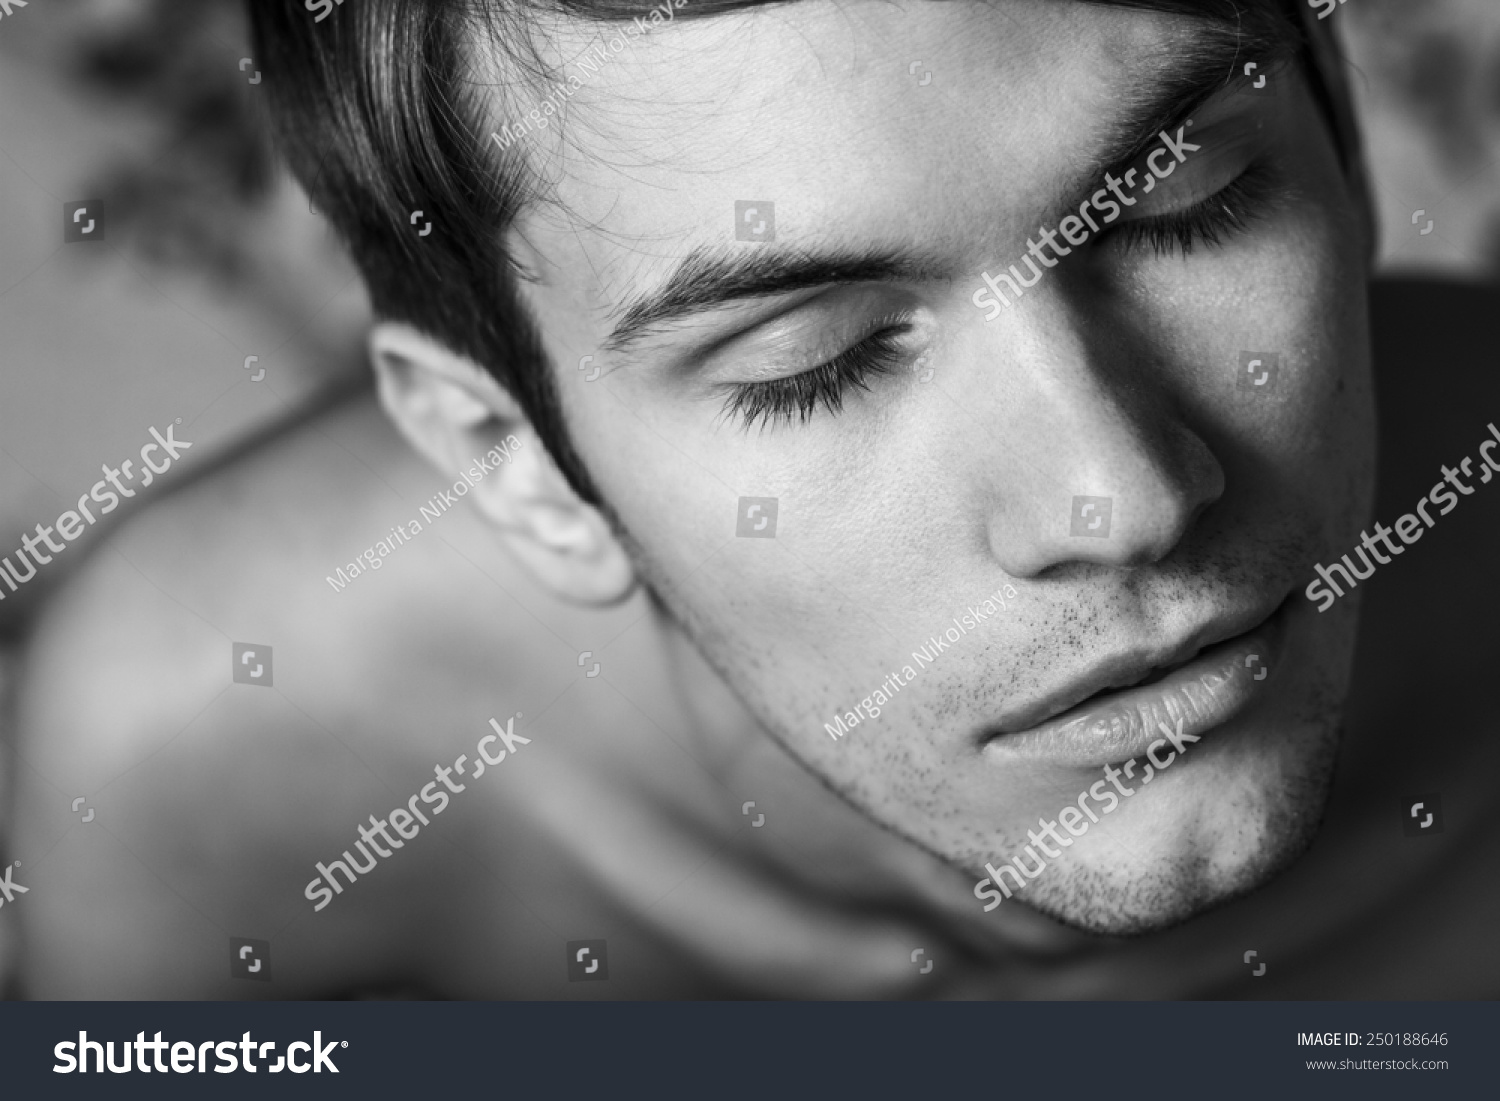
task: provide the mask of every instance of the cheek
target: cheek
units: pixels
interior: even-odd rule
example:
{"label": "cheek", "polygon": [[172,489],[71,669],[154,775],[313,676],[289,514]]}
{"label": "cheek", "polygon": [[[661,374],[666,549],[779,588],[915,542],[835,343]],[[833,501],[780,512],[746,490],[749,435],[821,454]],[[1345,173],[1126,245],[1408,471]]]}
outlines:
{"label": "cheek", "polygon": [[1317,495],[1316,508],[1340,530],[1358,522],[1372,504],[1375,468],[1375,414],[1366,271],[1360,233],[1349,210],[1308,205],[1287,221],[1285,233],[1267,258],[1274,269],[1262,272],[1264,301],[1256,319],[1271,351],[1279,354],[1280,379],[1268,400],[1237,390],[1247,425],[1265,441],[1285,482],[1306,496]]}
{"label": "cheek", "polygon": [[756,618],[789,617],[795,622],[837,601],[835,578],[827,574],[831,558],[850,566],[879,542],[881,506],[901,468],[893,429],[864,421],[840,431],[823,409],[815,413],[816,426],[778,424],[765,430],[723,419],[724,395],[678,391],[652,380],[626,378],[623,371],[563,392],[566,411],[579,453],[628,532],[645,567],[667,588],[690,587],[706,607],[718,605],[744,615],[740,603],[756,603]]}
{"label": "cheek", "polygon": [[1132,296],[1131,307],[1172,364],[1176,391],[1231,477],[1272,479],[1284,492],[1318,502],[1316,512],[1329,512],[1332,501],[1354,502],[1356,514],[1368,502],[1373,483],[1374,411],[1363,235],[1338,179],[1302,182],[1310,194],[1327,195],[1327,201],[1304,197],[1276,212],[1247,237],[1222,249],[1195,253],[1186,261],[1156,265],[1146,291]]}
{"label": "cheek", "polygon": [[579,410],[577,447],[629,535],[630,549],[642,577],[704,654],[772,730],[791,730],[804,751],[829,740],[821,725],[834,710],[866,696],[895,661],[898,669],[931,615],[911,616],[904,606],[918,590],[923,607],[945,609],[953,599],[927,592],[943,580],[915,571],[907,557],[922,538],[920,519],[902,505],[912,457],[898,445],[896,425],[850,427],[835,447],[797,424],[764,432],[714,422],[718,404],[632,393],[621,389],[579,399],[593,405]]}

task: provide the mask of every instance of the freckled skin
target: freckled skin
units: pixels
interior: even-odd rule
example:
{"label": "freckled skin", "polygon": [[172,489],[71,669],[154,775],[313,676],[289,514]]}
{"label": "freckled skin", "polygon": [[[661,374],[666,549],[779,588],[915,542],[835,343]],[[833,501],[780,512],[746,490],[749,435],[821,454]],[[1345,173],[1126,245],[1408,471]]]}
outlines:
{"label": "freckled skin", "polygon": [[[1374,450],[1361,201],[1340,170],[1328,131],[1303,82],[1290,71],[1259,99],[1222,93],[1194,118],[1206,151],[1154,191],[1152,202],[1229,182],[1209,135],[1250,131],[1284,187],[1244,232],[1184,255],[1139,248],[1069,257],[993,323],[969,301],[981,274],[1019,258],[1083,141],[1175,32],[1168,18],[1081,6],[1017,2],[842,8],[813,3],[780,10],[774,22],[738,16],[675,27],[615,61],[576,100],[570,142],[550,152],[556,200],[523,217],[512,239],[544,275],[523,288],[555,364],[594,354],[606,373],[593,385],[560,370],[562,402],[581,456],[619,518],[638,569],[681,632],[732,689],[738,705],[705,707],[702,720],[729,728],[750,716],[824,782],[880,824],[978,877],[1101,776],[1097,769],[985,764],[978,735],[999,714],[1074,678],[1100,655],[1175,643],[1217,618],[1296,592],[1277,684],[1255,708],[1218,728],[1027,887],[1023,901],[1063,921],[1099,932],[1136,932],[1171,923],[1259,884],[1307,845],[1326,797],[1359,606],[1348,597],[1320,616],[1301,595],[1315,562],[1355,540],[1371,506]],[[729,238],[725,212],[746,195],[775,200],[778,242],[924,246],[942,258],[952,277],[874,292],[913,312],[930,383],[901,370],[846,395],[842,412],[746,432],[721,417],[724,382],[743,382],[775,355],[752,332],[693,373],[663,368],[698,338],[751,332],[748,307],[657,333],[628,354],[600,348],[623,302],[656,285],[695,246]],[[823,730],[968,606],[1008,582],[1019,592],[1007,608],[945,651],[882,712],[836,742]],[[1232,382],[1244,348],[1280,350],[1282,391],[1275,400],[1248,399]],[[944,59],[940,93],[920,98],[893,73],[890,40]],[[1069,501],[1078,493],[1114,499],[1113,532],[1106,540],[1068,538]],[[780,498],[776,540],[734,538],[738,495]],[[630,112],[609,108],[609,97],[629,95]]]}

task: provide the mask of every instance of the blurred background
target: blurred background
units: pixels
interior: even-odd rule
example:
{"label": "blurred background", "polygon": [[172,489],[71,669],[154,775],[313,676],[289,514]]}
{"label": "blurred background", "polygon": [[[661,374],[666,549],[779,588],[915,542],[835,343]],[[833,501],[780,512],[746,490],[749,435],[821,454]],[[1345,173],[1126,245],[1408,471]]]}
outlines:
{"label": "blurred background", "polygon": [[[137,455],[150,433],[182,418],[176,434],[194,446],[165,478],[169,482],[295,412],[328,386],[348,385],[363,376],[361,342],[369,308],[360,283],[326,224],[278,164],[265,135],[255,68],[239,0],[33,0],[0,17],[0,499],[0,553],[8,553],[39,520],[49,523],[100,478],[100,466]],[[101,522],[0,607],[0,636],[12,643],[23,619],[101,534]],[[63,244],[64,203],[101,200],[104,212],[92,241]],[[120,520],[161,495],[155,484],[105,519]]]}
{"label": "blurred background", "polygon": [[[0,21],[0,554],[8,554],[39,521],[49,523],[100,478],[100,467],[137,455],[151,428],[182,421],[175,434],[193,444],[189,462],[175,464],[165,483],[204,469],[326,397],[365,385],[362,339],[370,314],[357,275],[325,222],[279,164],[264,130],[259,72],[238,0],[15,0]],[[1381,221],[1380,265],[1389,272],[1429,272],[1478,281],[1500,277],[1500,4],[1493,0],[1350,0],[1331,16],[1353,66]],[[10,763],[4,709],[16,645],[30,615],[111,525],[100,522],[0,606],[0,792]],[[86,200],[104,213],[89,241],[64,244],[65,204]],[[105,520],[135,515],[170,487],[154,485]]]}

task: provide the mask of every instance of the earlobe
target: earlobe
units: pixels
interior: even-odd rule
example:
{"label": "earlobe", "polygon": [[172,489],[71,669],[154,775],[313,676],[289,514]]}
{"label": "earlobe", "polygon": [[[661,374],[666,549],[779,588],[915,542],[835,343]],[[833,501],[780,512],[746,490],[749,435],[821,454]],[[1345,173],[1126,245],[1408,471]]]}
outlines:
{"label": "earlobe", "polygon": [[469,497],[498,538],[537,581],[562,599],[584,604],[612,604],[629,597],[637,580],[628,555],[603,515],[577,497],[534,432],[521,407],[487,371],[407,324],[381,321],[370,333],[369,348],[382,406],[411,445],[447,477],[470,482]]}

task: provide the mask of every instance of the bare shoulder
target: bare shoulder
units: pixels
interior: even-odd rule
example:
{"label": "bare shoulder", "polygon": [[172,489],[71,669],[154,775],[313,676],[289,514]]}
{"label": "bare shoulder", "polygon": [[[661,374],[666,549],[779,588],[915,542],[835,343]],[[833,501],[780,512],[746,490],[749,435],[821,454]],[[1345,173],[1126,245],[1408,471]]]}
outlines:
{"label": "bare shoulder", "polygon": [[[406,459],[393,437],[382,441],[374,403],[360,401],[339,409],[146,507],[110,534],[44,607],[26,648],[19,687],[20,724],[35,764],[92,786],[134,764],[142,749],[157,748],[162,727],[188,722],[228,689],[233,642],[262,643],[304,637],[322,618],[332,626],[346,617],[324,617],[308,598],[322,579],[317,570],[341,549],[339,535],[377,514],[382,473],[369,468],[370,456],[385,458],[397,471]],[[363,457],[351,446],[358,439],[371,445]]]}
{"label": "bare shoulder", "polygon": [[[464,718],[474,682],[464,654],[524,651],[526,584],[473,515],[461,508],[419,535],[409,522],[440,479],[413,456],[367,397],[336,408],[151,505],[110,534],[44,609],[24,656],[17,699],[18,749],[14,854],[21,860],[22,984],[29,997],[255,997],[273,990],[230,976],[230,937],[296,943],[302,961],[272,960],[276,997],[311,996],[366,977],[358,960],[392,937],[406,913],[401,905],[346,908],[299,939],[286,936],[312,908],[299,904],[311,857],[348,846],[350,826],[414,768],[430,770],[435,754],[423,739]],[[337,586],[338,572],[383,538],[393,548],[381,565]],[[396,546],[390,532],[398,525],[415,536]],[[389,876],[399,899],[405,872]]]}

